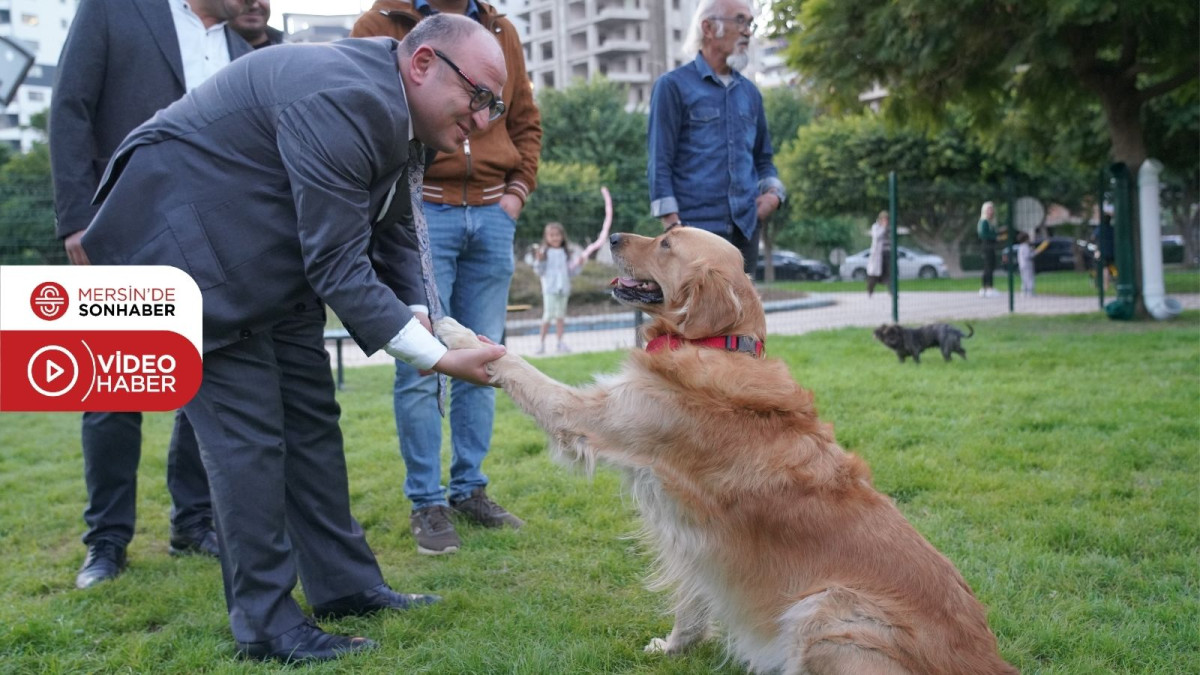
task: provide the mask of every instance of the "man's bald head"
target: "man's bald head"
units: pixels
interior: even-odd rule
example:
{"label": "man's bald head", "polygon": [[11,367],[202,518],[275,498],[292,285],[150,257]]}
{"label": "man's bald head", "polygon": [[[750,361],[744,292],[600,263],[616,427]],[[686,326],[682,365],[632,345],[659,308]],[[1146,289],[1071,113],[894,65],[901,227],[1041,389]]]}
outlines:
{"label": "man's bald head", "polygon": [[[481,24],[465,16],[456,14],[439,13],[421,21],[407,34],[401,42],[405,54],[410,56],[424,43],[440,49],[471,40],[476,40],[485,35],[491,38],[490,34]],[[499,54],[499,44],[493,39]],[[501,52],[500,59],[504,59]]]}
{"label": "man's bald head", "polygon": [[453,152],[469,134],[487,127],[491,108],[474,109],[472,101],[486,100],[488,91],[499,101],[507,75],[503,53],[498,41],[479,23],[461,15],[441,13],[420,21],[401,43],[400,68],[415,134],[419,140],[443,152]]}

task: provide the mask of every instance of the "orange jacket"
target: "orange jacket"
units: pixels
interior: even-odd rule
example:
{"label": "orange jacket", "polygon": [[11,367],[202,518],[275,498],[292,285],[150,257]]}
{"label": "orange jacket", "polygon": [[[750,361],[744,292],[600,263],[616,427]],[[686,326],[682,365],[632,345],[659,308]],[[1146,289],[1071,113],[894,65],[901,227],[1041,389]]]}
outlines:
{"label": "orange jacket", "polygon": [[[524,54],[516,28],[489,4],[476,0],[480,13],[480,23],[494,34],[501,44],[507,70],[507,77],[502,97],[506,107],[506,114],[483,131],[473,135],[453,154],[439,153],[431,167],[425,172],[424,201],[453,205],[480,205],[497,203],[504,193],[515,194],[523,203],[535,187],[542,133],[539,112],[535,104],[525,67]],[[386,36],[401,40],[423,17],[409,0],[379,0],[354,23],[350,37]]]}

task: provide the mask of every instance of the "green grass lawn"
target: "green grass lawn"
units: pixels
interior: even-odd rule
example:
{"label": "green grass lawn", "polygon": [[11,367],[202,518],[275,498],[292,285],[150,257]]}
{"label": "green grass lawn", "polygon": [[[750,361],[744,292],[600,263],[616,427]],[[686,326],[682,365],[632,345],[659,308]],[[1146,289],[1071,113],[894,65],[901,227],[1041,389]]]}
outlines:
{"label": "green grass lawn", "polygon": [[[1048,295],[1096,296],[1095,280],[1089,273],[1065,271],[1038,273],[1035,282],[1036,293]],[[907,279],[899,281],[901,294],[907,291],[977,291],[980,286],[979,276],[953,279],[948,278],[927,280],[917,279]],[[1167,294],[1200,293],[1200,269],[1172,266],[1165,269],[1164,284]],[[816,293],[843,292],[857,292],[865,289],[866,281],[825,281],[821,282],[775,282],[777,287]],[[1006,271],[996,270],[995,287],[1004,293],[1008,293],[1008,276]],[[1020,277],[1014,273],[1014,291],[1020,293]],[[1106,290],[1106,299],[1114,297],[1116,290]]]}
{"label": "green grass lawn", "polygon": [[[771,338],[768,354],[785,360],[801,383],[814,390],[822,417],[834,424],[840,444],[869,461],[877,487],[892,496],[919,531],[955,562],[986,606],[1003,655],[1025,673],[1200,673],[1200,313],[1189,312],[1175,322],[1111,322],[1099,315],[1052,318],[1019,316],[975,323],[976,335],[966,343],[971,360],[902,365],[863,328]],[[441,592],[443,604],[410,612],[325,623],[325,627],[377,638],[380,650],[311,669],[316,672],[421,673],[740,673],[715,643],[675,659],[642,653],[644,643],[671,630],[664,597],[642,588],[648,557],[634,539],[635,517],[614,471],[601,469],[593,481],[562,469],[545,458],[543,435],[500,394],[496,438],[487,465],[493,497],[528,521],[520,533],[461,526],[465,548],[456,555],[432,559],[415,554],[392,418],[390,367],[351,369],[342,399],[353,505],[390,583],[399,590]],[[4,414],[0,421],[0,672],[265,672],[276,667],[236,662],[215,562],[168,557],[164,458],[171,417],[147,414],[140,480],[138,533],[130,549],[130,568],[119,580],[79,592],[71,584],[85,551],[79,542],[84,494],[76,414]],[[578,383],[616,366],[620,353],[549,358],[537,364],[558,378]]]}

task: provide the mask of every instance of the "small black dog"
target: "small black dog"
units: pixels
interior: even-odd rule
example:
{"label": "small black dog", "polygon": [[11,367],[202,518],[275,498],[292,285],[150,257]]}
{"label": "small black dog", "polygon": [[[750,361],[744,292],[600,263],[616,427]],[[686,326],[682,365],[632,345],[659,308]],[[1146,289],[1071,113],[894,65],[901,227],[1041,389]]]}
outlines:
{"label": "small black dog", "polygon": [[961,343],[961,339],[973,337],[973,326],[966,324],[970,332],[965,335],[958,329],[948,324],[941,323],[927,325],[917,328],[908,328],[895,324],[883,324],[874,331],[875,338],[896,352],[902,364],[907,356],[911,356],[916,363],[920,363],[919,355],[924,350],[934,346],[939,346],[945,361],[949,362],[953,353],[958,353],[966,360],[966,352]]}

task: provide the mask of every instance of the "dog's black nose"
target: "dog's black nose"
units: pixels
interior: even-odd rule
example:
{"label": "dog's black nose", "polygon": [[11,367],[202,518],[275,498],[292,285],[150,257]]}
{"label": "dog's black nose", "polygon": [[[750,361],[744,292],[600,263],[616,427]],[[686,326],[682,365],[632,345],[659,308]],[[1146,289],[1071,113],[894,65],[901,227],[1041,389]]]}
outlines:
{"label": "dog's black nose", "polygon": [[621,233],[615,233],[611,235],[609,240],[611,249],[615,250],[622,244],[623,238]]}

